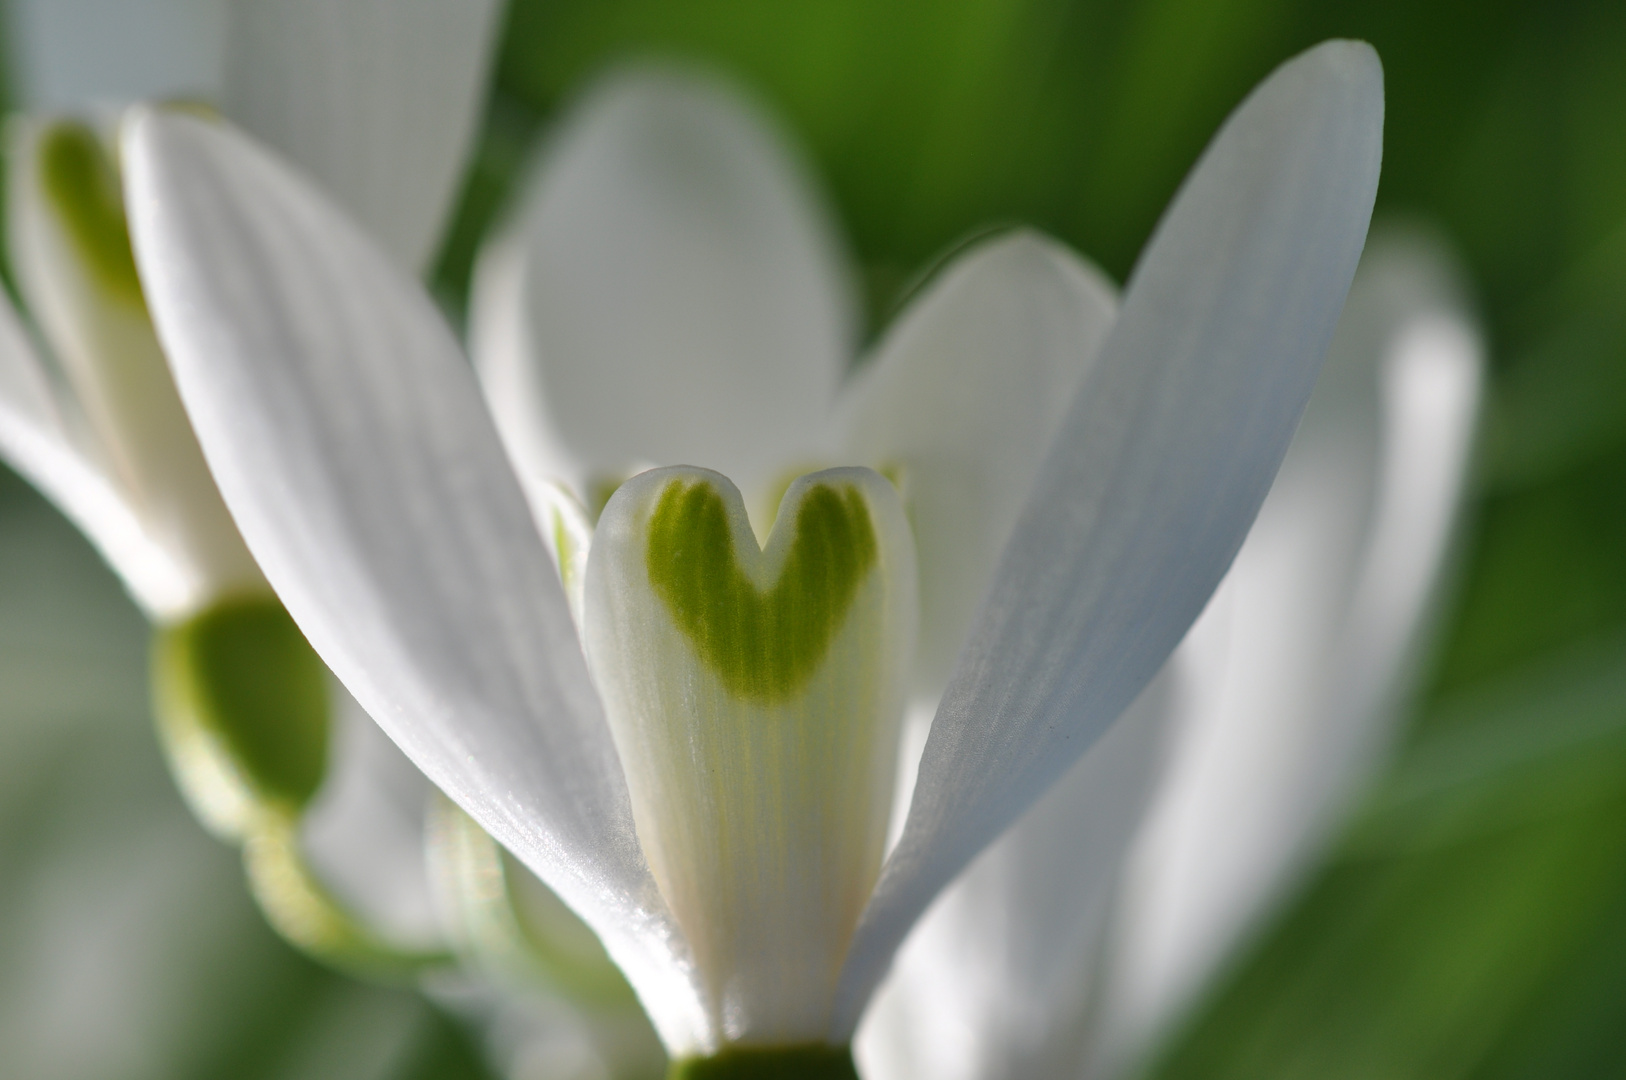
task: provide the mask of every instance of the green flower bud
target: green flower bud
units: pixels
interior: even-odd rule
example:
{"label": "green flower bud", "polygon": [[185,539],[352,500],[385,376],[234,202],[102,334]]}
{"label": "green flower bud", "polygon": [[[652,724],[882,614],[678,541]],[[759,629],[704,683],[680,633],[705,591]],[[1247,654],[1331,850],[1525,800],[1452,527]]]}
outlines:
{"label": "green flower bud", "polygon": [[153,682],[159,731],[179,786],[205,824],[223,836],[240,839],[263,811],[297,815],[318,791],[327,769],[329,705],[326,669],[280,602],[268,594],[226,598],[183,621],[157,630],[153,652]]}

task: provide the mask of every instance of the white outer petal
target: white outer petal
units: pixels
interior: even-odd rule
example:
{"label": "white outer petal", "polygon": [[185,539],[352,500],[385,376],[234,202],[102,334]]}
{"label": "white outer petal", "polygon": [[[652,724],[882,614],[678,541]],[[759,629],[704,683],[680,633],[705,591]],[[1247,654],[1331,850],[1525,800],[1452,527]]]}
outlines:
{"label": "white outer petal", "polygon": [[495,45],[503,5],[496,0],[234,0],[228,25],[223,106],[231,118],[308,170],[407,270],[423,271],[434,254],[485,102],[488,62]]}
{"label": "white outer petal", "polygon": [[849,958],[833,1041],[848,1036],[903,935],[942,886],[1066,770],[1138,694],[1196,618],[1235,555],[1280,463],[1320,365],[1364,242],[1381,156],[1382,82],[1377,55],[1365,44],[1330,41],[1280,66],[1228,119],[1176,196],[1131,278],[1117,323],[1073,405],[1013,534],[933,723],[904,833],[888,862]]}
{"label": "white outer petal", "polygon": [[670,1047],[681,1052],[709,1039],[687,969],[686,951],[637,847],[624,782],[555,572],[469,371],[429,298],[325,198],[268,153],[226,127],[144,109],[132,113],[123,144],[132,234],[153,315],[202,445],[235,516],[268,577],[312,644],[365,709],[441,789],[530,866],[597,931],[638,990]]}
{"label": "white outer petal", "polygon": [[471,326],[472,351],[506,443],[522,472],[567,481],[590,503],[593,482],[623,478],[646,463],[699,466],[722,472],[751,497],[786,468],[820,457],[827,416],[848,363],[856,322],[851,283],[827,216],[800,163],[767,117],[737,89],[716,77],[678,67],[644,65],[615,70],[589,89],[548,142],[527,188],[521,213],[481,260],[474,287]]}
{"label": "white outer petal", "polygon": [[1102,1042],[1091,1057],[1098,1074],[1114,1074],[1178,1018],[1218,966],[1296,880],[1337,822],[1354,788],[1381,756],[1412,670],[1411,660],[1458,508],[1478,397],[1483,350],[1446,254],[1426,237],[1374,237],[1356,280],[1324,373],[1281,474],[1226,582],[1184,645],[1194,673],[1191,713],[1181,721],[1181,743],[1125,887]]}
{"label": "white outer petal", "polygon": [[117,486],[76,443],[61,412],[50,380],[8,298],[0,291],[0,455],[43,493],[89,538],[150,617],[185,606],[191,592],[191,576],[178,566],[165,549],[154,543]]}
{"label": "white outer petal", "polygon": [[1045,454],[1116,313],[1116,291],[1101,272],[1056,241],[1025,229],[977,244],[954,259],[898,319],[872,358],[843,391],[844,452],[852,463],[899,471],[915,535],[921,585],[921,637],[918,647],[919,693],[934,698],[941,690]]}

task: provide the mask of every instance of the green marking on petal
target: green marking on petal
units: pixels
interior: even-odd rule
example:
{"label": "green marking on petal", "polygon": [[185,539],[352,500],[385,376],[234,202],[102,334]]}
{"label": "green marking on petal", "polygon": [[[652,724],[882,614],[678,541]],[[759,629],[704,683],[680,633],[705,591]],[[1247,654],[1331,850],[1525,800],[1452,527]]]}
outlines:
{"label": "green marking on petal", "polygon": [[816,1044],[784,1047],[731,1047],[714,1056],[686,1058],[672,1062],[666,1080],[859,1080],[850,1048]]}
{"label": "green marking on petal", "polygon": [[133,256],[118,176],[96,133],[83,123],[68,121],[53,125],[41,138],[38,157],[41,185],[52,209],[60,217],[80,258],[109,293],[136,305],[145,304]]}
{"label": "green marking on petal", "polygon": [[862,580],[877,560],[878,547],[867,504],[857,487],[819,484],[807,490],[797,511],[792,542],[778,581],[764,593],[740,567],[723,498],[709,483],[674,481],[663,490],[650,522],[646,557],[650,582],[703,659],[734,695],[760,702],[781,701],[795,694],[812,677],[853,601]]}
{"label": "green marking on petal", "polygon": [[306,805],[316,792],[326,773],[329,713],[327,671],[290,616],[273,596],[257,595],[227,599],[178,624],[160,630],[154,643],[155,683],[160,727],[184,788],[199,788],[194,772],[209,772],[213,778],[232,777],[244,789],[238,800],[257,805],[275,803],[294,811]]}

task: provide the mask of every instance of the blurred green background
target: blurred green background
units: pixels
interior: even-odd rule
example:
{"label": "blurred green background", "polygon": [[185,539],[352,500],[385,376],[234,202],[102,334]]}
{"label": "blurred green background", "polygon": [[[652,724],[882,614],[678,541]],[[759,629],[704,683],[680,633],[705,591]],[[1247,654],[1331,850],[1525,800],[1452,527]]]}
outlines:
{"label": "blurred green background", "polygon": [[[1062,236],[1122,280],[1168,197],[1224,114],[1280,60],[1327,36],[1369,39],[1385,61],[1389,105],[1379,216],[1428,218],[1460,248],[1490,337],[1493,378],[1457,579],[1424,692],[1395,758],[1342,840],[1276,926],[1237,963],[1153,1070],[1156,1077],[1493,1078],[1626,1076],[1626,5],[1617,0],[858,0],[515,0],[507,21],[483,136],[435,280],[448,309],[458,312],[474,249],[558,104],[583,77],[627,51],[708,59],[750,81],[807,144],[865,269],[873,321],[883,320],[912,276],[959,237],[988,222],[1028,221]],[[300,961],[263,928],[242,893],[231,854],[200,835],[170,792],[147,729],[141,621],[77,535],[13,476],[0,476],[0,1035],[78,1015],[66,1061],[0,1059],[0,1077],[480,1077],[469,1038],[415,997],[358,987]],[[148,1016],[118,1016],[90,990],[110,971],[151,986]],[[134,949],[119,921],[150,927]]]}

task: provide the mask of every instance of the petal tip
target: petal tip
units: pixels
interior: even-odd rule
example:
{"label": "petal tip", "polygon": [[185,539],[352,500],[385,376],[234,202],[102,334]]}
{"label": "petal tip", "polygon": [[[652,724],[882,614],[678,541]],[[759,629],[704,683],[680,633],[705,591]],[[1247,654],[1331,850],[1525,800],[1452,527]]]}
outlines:
{"label": "petal tip", "polygon": [[1294,64],[1314,64],[1325,79],[1344,83],[1351,95],[1359,95],[1371,101],[1381,110],[1384,99],[1384,68],[1377,50],[1368,42],[1358,39],[1331,39],[1304,51]]}

